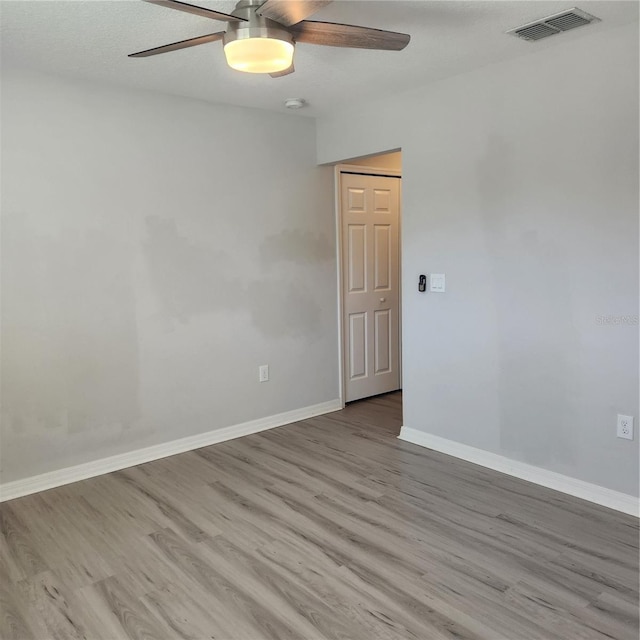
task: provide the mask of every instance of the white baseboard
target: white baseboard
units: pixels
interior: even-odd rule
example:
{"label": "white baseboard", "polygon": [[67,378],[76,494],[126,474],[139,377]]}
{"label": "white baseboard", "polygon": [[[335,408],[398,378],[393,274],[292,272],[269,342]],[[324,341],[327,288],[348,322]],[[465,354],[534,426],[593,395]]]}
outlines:
{"label": "white baseboard", "polygon": [[152,446],[78,465],[7,483],[0,485],[0,502],[16,498],[144,463],[270,429],[342,409],[342,402],[337,399],[331,401],[286,412],[279,414]]}
{"label": "white baseboard", "polygon": [[483,450],[403,426],[398,439],[437,451],[487,468],[580,498],[636,517],[640,515],[639,498],[580,480]]}

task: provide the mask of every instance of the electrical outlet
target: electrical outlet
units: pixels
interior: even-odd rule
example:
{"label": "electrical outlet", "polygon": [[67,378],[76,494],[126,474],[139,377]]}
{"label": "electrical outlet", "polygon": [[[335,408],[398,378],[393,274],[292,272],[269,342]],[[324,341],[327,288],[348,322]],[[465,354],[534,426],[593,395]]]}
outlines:
{"label": "electrical outlet", "polygon": [[633,424],[634,420],[633,416],[619,415],[617,417],[617,437],[630,440],[633,440]]}
{"label": "electrical outlet", "polygon": [[259,366],[259,382],[265,382],[269,381],[269,366],[267,365],[261,365],[263,366]]}

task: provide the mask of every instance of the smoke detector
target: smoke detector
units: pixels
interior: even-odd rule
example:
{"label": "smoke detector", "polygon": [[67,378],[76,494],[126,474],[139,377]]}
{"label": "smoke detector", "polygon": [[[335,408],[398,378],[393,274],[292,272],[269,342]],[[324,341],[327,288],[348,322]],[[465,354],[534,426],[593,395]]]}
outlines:
{"label": "smoke detector", "polygon": [[303,108],[306,104],[306,100],[299,98],[292,98],[285,100],[284,104],[286,108],[291,109],[298,109]]}
{"label": "smoke detector", "polygon": [[572,9],[552,15],[542,19],[517,27],[506,32],[525,40],[531,42],[576,28],[600,21],[600,19],[577,8]]}

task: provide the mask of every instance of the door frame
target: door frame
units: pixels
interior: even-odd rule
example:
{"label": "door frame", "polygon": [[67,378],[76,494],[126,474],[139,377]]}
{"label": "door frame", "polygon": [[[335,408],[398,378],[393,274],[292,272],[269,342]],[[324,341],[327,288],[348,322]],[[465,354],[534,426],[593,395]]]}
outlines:
{"label": "door frame", "polygon": [[[336,249],[337,277],[338,352],[338,366],[339,398],[342,408],[345,408],[346,386],[344,366],[344,335],[343,298],[344,294],[342,253],[343,245],[341,200],[342,174],[346,173],[393,177],[402,179],[402,171],[356,165],[339,164],[334,167],[335,201]],[[399,192],[398,241],[398,301],[399,343],[398,347],[400,384],[402,388],[402,248],[403,244],[402,235],[402,187]]]}

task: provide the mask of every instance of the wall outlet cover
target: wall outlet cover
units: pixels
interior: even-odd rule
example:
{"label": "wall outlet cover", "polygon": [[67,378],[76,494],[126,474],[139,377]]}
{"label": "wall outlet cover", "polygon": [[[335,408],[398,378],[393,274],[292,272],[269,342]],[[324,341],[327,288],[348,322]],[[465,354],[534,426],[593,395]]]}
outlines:
{"label": "wall outlet cover", "polygon": [[634,420],[633,416],[622,415],[618,414],[617,419],[617,437],[630,440],[633,440],[633,426]]}

